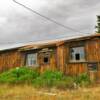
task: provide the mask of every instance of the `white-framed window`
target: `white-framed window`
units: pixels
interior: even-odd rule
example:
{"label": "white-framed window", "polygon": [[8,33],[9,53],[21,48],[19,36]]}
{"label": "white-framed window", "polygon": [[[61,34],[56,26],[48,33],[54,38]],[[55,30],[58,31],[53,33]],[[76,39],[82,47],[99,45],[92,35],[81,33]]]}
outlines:
{"label": "white-framed window", "polygon": [[37,53],[29,53],[31,54],[27,54],[26,61],[26,65],[29,66],[36,66],[37,64]]}
{"label": "white-framed window", "polygon": [[75,61],[76,62],[85,61],[85,53],[84,46],[79,46],[81,47],[74,47],[70,48],[70,61],[74,62]]}

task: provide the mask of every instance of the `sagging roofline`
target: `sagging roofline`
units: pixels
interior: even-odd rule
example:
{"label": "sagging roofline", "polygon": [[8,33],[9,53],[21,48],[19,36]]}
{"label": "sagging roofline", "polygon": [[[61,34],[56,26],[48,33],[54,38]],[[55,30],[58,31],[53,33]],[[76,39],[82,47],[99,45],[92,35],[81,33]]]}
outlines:
{"label": "sagging roofline", "polygon": [[34,42],[29,44],[17,47],[5,49],[4,50],[0,50],[0,52],[8,51],[15,50],[24,51],[38,49],[52,47],[56,47],[68,42],[79,41],[84,40],[88,40],[94,38],[100,38],[100,33],[98,33],[94,34],[85,36],[79,36],[71,38],[67,38],[55,40],[48,41],[40,43],[38,42],[39,43],[34,43]]}

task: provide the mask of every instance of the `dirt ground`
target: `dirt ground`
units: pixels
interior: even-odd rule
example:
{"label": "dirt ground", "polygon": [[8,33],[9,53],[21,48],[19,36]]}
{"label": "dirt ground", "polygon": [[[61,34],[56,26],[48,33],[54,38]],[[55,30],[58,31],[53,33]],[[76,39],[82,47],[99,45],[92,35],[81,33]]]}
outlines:
{"label": "dirt ground", "polygon": [[20,86],[18,85],[14,86],[4,85],[0,85],[0,100],[100,100],[100,86],[98,86],[87,88],[81,88],[74,90],[58,90],[53,88],[51,89],[36,89],[31,86],[25,85],[20,85]]}

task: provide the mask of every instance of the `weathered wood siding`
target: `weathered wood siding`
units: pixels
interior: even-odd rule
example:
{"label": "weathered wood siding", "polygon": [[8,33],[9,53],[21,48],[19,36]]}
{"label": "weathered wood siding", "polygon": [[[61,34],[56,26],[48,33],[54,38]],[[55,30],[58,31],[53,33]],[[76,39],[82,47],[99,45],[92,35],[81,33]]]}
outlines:
{"label": "weathered wood siding", "polygon": [[40,69],[39,67],[40,71],[41,72],[42,72],[46,70],[55,70],[57,66],[56,55],[57,57],[56,52],[56,50],[54,49],[51,53],[50,51],[50,56],[49,60],[50,60],[48,64],[44,64],[43,61],[43,57],[40,53],[38,56],[39,62],[38,60],[39,65]]}
{"label": "weathered wood siding", "polygon": [[[88,72],[88,63],[94,62],[98,63],[98,68],[100,71],[100,39],[92,39],[90,40],[85,40],[79,41],[67,42],[63,44],[58,46],[57,50],[58,60],[58,69],[59,69],[65,73],[69,75],[76,75],[81,73]],[[81,46],[79,45],[84,45],[85,49],[85,55],[86,61],[82,62],[70,62],[70,47],[77,46]]]}
{"label": "weathered wood siding", "polygon": [[44,56],[45,53],[40,51],[43,51],[41,50],[46,48],[43,48],[41,49],[34,50],[30,50],[22,52],[23,60],[22,61],[22,65],[27,66],[26,63],[26,55],[32,53],[37,53],[37,65],[35,66],[31,66],[32,69],[36,69],[35,68],[39,70],[40,72],[44,72],[46,70],[55,70],[57,66],[57,62],[56,58],[57,58],[56,48],[47,48],[53,51],[48,52],[50,51],[47,52],[50,54],[49,61],[49,63],[45,63],[43,62]]}
{"label": "weathered wood siding", "polygon": [[65,72],[65,58],[64,60],[65,56],[64,57],[65,53],[64,51],[65,51],[64,45],[61,45],[57,47],[57,68],[61,71]]}
{"label": "weathered wood siding", "polygon": [[9,50],[11,51],[6,51],[0,52],[0,71],[4,71],[9,69],[15,67],[21,66],[21,56],[20,52],[19,52],[16,50]]}
{"label": "weathered wood siding", "polygon": [[87,64],[85,63],[68,63],[70,64],[66,64],[66,74],[69,75],[77,75],[83,73],[85,73],[87,70]]}
{"label": "weathered wood siding", "polygon": [[86,46],[86,58],[88,62],[100,62],[100,40],[96,39],[95,40],[87,41]]}

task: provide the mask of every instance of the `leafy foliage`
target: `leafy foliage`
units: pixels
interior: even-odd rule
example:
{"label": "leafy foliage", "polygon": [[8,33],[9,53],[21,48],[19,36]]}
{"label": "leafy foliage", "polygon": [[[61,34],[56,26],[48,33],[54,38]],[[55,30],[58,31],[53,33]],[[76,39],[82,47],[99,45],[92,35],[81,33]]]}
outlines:
{"label": "leafy foliage", "polygon": [[22,67],[18,68],[12,69],[8,71],[1,74],[0,77],[0,83],[19,83],[30,82],[35,78],[39,76],[39,74],[36,70],[32,70],[25,67]]}
{"label": "leafy foliage", "polygon": [[68,76],[62,75],[64,74],[58,71],[52,72],[54,71],[47,71],[43,73],[40,75],[40,76],[33,80],[33,85],[37,87],[54,87],[62,89],[71,88],[76,88],[77,85],[77,87],[80,86],[88,86],[90,84],[90,80],[88,74],[86,73],[80,74],[79,76],[71,77],[73,76]]}
{"label": "leafy foliage", "polygon": [[96,27],[97,31],[95,32],[100,33],[100,15],[98,15],[97,18],[97,26]]}
{"label": "leafy foliage", "polygon": [[75,78],[75,83],[78,85],[82,86],[86,86],[90,84],[90,79],[87,73],[82,73],[84,74],[81,74],[76,77]]}
{"label": "leafy foliage", "polygon": [[75,88],[75,83],[78,86],[86,86],[90,84],[90,80],[88,75],[86,73],[82,74],[81,74],[78,76],[73,77],[71,76],[67,76],[62,73],[63,72],[57,71],[52,71],[48,70],[40,74],[37,70],[33,70],[25,67],[20,67],[18,68],[12,69],[8,71],[1,74],[0,75],[0,83],[18,84],[24,83],[28,83],[33,84],[34,87],[45,88],[49,88],[53,87],[62,89],[71,88]]}
{"label": "leafy foliage", "polygon": [[58,71],[48,71],[50,70],[46,71],[43,73],[38,77],[34,80],[33,81],[33,85],[35,85],[37,87],[52,87],[56,85],[56,82],[60,82],[61,81],[63,77],[63,73],[62,73]]}

